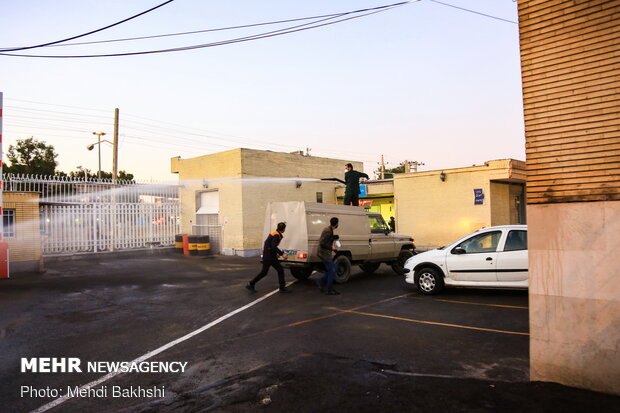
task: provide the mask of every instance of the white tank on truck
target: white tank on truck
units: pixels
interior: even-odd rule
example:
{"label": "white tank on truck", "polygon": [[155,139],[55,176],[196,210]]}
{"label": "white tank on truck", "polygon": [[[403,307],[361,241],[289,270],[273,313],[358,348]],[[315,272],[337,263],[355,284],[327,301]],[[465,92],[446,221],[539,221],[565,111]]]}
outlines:
{"label": "white tank on truck", "polygon": [[335,282],[344,283],[350,278],[352,265],[359,265],[362,270],[369,273],[376,271],[382,263],[389,264],[397,274],[405,274],[404,262],[416,253],[413,237],[392,232],[380,213],[365,211],[362,207],[295,201],[288,202],[272,202],[267,205],[263,239],[280,222],[286,222],[287,228],[279,247],[288,254],[288,259],[281,259],[282,265],[290,270],[294,277],[301,280],[308,278],[314,270],[324,271],[323,265],[317,254],[319,237],[324,228],[328,226],[331,218],[336,216],[339,220],[339,226],[333,233],[339,236],[340,246],[334,256],[336,268]]}

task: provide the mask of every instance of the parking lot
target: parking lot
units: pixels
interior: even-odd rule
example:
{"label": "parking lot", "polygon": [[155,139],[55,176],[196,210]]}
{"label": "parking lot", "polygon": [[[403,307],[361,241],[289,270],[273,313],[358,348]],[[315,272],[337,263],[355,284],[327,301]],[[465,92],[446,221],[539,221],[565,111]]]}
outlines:
{"label": "parking lot", "polygon": [[[292,294],[275,293],[259,301],[278,287],[274,272],[258,284],[254,295],[243,286],[260,268],[258,259],[233,257],[184,257],[171,254],[99,257],[50,263],[46,275],[25,274],[0,282],[0,370],[2,411],[27,412],[44,406],[54,412],[149,411],[207,411],[250,412],[262,407],[271,411],[422,411],[591,411],[618,406],[619,398],[550,384],[529,382],[528,296],[526,291],[450,290],[439,296],[422,296],[384,264],[374,275],[356,270],[356,276],[338,288],[342,296],[322,295],[311,280],[291,284]],[[138,360],[187,362],[187,369],[181,373],[120,373],[100,381],[104,373],[20,373],[21,357],[77,357],[84,361],[127,361]],[[97,381],[97,386],[164,388],[163,397],[93,397],[62,400],[52,397],[21,397],[22,386],[60,388],[85,385]],[[287,281],[295,281],[287,272]]]}

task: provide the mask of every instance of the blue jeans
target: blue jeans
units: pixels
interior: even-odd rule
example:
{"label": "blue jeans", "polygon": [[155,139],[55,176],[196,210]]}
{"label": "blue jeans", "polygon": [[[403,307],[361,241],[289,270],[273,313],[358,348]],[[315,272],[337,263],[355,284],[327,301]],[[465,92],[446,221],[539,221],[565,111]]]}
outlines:
{"label": "blue jeans", "polygon": [[322,261],[325,266],[327,271],[325,273],[320,279],[321,284],[326,286],[328,292],[333,289],[333,284],[334,276],[336,272],[336,268],[334,262],[331,260],[327,261],[322,259]]}

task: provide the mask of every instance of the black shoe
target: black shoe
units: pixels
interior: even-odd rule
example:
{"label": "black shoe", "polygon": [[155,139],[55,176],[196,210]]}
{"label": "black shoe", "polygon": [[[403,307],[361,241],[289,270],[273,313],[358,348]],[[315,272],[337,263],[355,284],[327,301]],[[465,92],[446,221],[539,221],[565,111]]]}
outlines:
{"label": "black shoe", "polygon": [[333,289],[329,291],[325,294],[330,295],[340,295],[340,292],[337,291]]}
{"label": "black shoe", "polygon": [[315,282],[320,291],[320,292],[324,292],[324,283],[320,280],[322,279],[316,279]]}
{"label": "black shoe", "polygon": [[255,292],[257,292],[254,286],[250,283],[248,283],[245,287],[245,288],[254,293]]}
{"label": "black shoe", "polygon": [[289,293],[293,292],[289,289],[285,287],[281,288],[279,290],[280,293]]}

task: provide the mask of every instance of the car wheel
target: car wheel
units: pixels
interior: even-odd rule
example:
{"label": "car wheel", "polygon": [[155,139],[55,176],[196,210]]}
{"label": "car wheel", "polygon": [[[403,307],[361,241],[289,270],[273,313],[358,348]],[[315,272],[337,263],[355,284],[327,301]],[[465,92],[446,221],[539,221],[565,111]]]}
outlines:
{"label": "car wheel", "polygon": [[444,283],[443,278],[436,269],[426,267],[416,271],[414,280],[417,288],[420,292],[424,294],[431,295],[439,293],[444,287]]}
{"label": "car wheel", "polygon": [[367,262],[369,263],[360,264],[359,266],[361,270],[367,273],[372,273],[374,272],[380,267],[381,263]]}
{"label": "car wheel", "polygon": [[411,251],[407,250],[402,250],[399,254],[397,259],[391,264],[393,271],[400,275],[404,275],[405,274],[404,270],[404,266],[406,262],[409,258],[413,257],[414,255]]}
{"label": "car wheel", "polygon": [[310,268],[290,268],[291,273],[295,279],[303,281],[308,279],[312,273],[312,269]]}
{"label": "car wheel", "polygon": [[339,284],[347,282],[350,277],[351,271],[351,263],[347,256],[343,255],[338,255],[334,260],[334,264],[336,268],[336,273],[334,277],[334,281]]}

